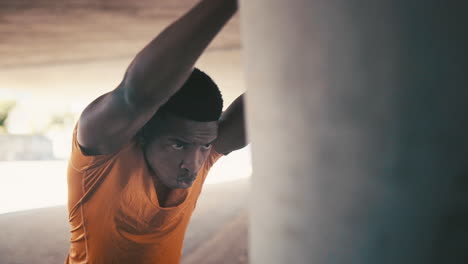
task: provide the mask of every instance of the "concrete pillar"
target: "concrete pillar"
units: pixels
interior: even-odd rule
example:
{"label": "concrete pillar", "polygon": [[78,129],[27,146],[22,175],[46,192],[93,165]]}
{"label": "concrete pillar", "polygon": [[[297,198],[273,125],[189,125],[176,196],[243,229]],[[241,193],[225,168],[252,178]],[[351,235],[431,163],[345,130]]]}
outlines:
{"label": "concrete pillar", "polygon": [[250,214],[250,264],[338,264],[393,264],[466,263],[468,256],[468,54],[466,1],[346,0],[241,0],[241,19],[245,67],[248,88],[247,103],[249,137],[252,143],[253,173]]}

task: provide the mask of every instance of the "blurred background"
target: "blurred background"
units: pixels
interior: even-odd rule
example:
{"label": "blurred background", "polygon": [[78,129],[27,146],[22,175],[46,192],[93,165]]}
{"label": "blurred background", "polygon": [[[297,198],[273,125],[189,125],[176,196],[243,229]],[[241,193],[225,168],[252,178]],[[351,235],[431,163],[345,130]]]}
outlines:
{"label": "blurred background", "polygon": [[[65,204],[67,200],[66,168],[71,146],[72,130],[83,108],[96,97],[115,88],[122,78],[127,66],[139,50],[163,29],[197,2],[193,0],[143,0],[137,1],[119,0],[4,0],[0,2],[0,119],[0,228],[10,230],[0,240],[0,263],[28,263],[28,256],[36,258],[38,254],[46,254],[49,258],[47,263],[62,263],[68,247],[68,225]],[[196,253],[187,258],[188,253],[204,249],[197,242],[220,239],[227,230],[240,228],[235,223],[245,226],[245,205],[248,179],[251,173],[249,147],[220,159],[211,172],[201,200],[193,221],[199,226],[190,227],[184,251],[185,262],[196,261]],[[221,88],[226,106],[245,90],[241,61],[239,29],[239,19],[236,15],[217,37],[202,56],[196,66],[208,73]],[[34,247],[29,236],[33,233],[47,232],[38,223],[43,223],[50,228],[58,228],[56,232],[50,231],[48,238],[56,242],[59,248],[35,252],[16,248],[14,243]],[[246,248],[233,254],[231,263],[245,263]],[[37,222],[26,229],[29,222]],[[51,220],[58,225],[47,225]],[[206,218],[215,215],[220,219]],[[245,236],[241,240],[244,246]],[[232,196],[221,195],[228,193]]]}

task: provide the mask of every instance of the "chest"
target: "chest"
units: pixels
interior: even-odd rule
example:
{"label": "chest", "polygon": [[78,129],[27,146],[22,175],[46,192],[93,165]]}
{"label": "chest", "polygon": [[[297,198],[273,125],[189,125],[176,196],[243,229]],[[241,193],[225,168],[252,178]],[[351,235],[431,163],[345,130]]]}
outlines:
{"label": "chest", "polygon": [[133,234],[140,235],[147,234],[166,233],[179,228],[184,228],[188,223],[193,211],[200,192],[201,186],[197,183],[189,189],[179,189],[166,192],[159,196],[157,190],[151,177],[142,173],[133,175],[121,189],[113,206],[112,219],[117,229]]}

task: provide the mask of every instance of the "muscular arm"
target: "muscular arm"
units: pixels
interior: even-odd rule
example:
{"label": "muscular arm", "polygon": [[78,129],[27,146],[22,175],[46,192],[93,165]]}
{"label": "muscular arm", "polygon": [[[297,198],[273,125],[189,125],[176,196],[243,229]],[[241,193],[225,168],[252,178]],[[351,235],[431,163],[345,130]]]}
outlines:
{"label": "muscular arm", "polygon": [[203,0],[187,13],[168,27],[154,39],[141,51],[137,55],[128,68],[123,80],[116,89],[100,97],[94,101],[85,109],[80,118],[78,128],[78,141],[87,153],[94,155],[111,153],[117,150],[134,136],[154,114],[181,86],[191,73],[194,64],[200,55],[237,9],[237,4],[235,0]]}
{"label": "muscular arm", "polygon": [[245,129],[244,104],[244,94],[241,94],[223,113],[220,122],[219,126],[218,137],[214,144],[214,148],[218,153],[227,154],[235,150],[245,147],[247,143]]}

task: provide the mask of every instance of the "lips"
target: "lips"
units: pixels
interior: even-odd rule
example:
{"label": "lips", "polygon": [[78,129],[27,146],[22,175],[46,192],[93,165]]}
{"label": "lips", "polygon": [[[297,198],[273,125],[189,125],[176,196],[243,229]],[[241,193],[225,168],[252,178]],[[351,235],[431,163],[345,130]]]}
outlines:
{"label": "lips", "polygon": [[178,178],[178,181],[181,182],[193,182],[195,179],[195,177],[184,177],[182,178]]}
{"label": "lips", "polygon": [[193,182],[195,180],[196,176],[197,175],[192,176],[184,175],[183,176],[179,176],[177,179],[177,181],[182,182]]}
{"label": "lips", "polygon": [[177,179],[178,188],[189,188],[193,183],[195,179],[195,177],[182,177]]}

